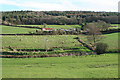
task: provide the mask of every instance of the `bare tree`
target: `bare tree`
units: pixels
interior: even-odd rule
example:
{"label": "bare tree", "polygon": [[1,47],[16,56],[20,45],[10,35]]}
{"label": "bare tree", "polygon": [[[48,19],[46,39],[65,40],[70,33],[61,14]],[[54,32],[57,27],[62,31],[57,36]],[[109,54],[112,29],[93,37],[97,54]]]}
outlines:
{"label": "bare tree", "polygon": [[98,42],[102,39],[105,38],[100,34],[103,34],[99,31],[101,30],[97,27],[96,26],[94,23],[90,23],[92,24],[88,24],[84,26],[84,30],[86,31],[88,35],[87,34],[87,39],[88,43],[90,43],[91,44],[93,49],[95,50],[95,46],[97,42]]}

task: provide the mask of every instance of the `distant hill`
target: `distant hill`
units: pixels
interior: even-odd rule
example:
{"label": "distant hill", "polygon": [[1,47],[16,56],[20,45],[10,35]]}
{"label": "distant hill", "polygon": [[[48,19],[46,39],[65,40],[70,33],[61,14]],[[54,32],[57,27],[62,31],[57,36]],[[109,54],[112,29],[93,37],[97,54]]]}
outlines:
{"label": "distant hill", "polygon": [[70,25],[79,24],[79,25],[83,23],[86,23],[95,21],[102,20],[108,23],[117,24],[118,22],[118,13],[116,12],[101,12],[85,11],[11,11],[7,12],[2,12],[2,24],[8,25],[17,24],[24,24],[28,25],[32,24],[37,25],[44,24],[44,23],[52,25],[54,24],[55,25],[63,25],[65,24]]}

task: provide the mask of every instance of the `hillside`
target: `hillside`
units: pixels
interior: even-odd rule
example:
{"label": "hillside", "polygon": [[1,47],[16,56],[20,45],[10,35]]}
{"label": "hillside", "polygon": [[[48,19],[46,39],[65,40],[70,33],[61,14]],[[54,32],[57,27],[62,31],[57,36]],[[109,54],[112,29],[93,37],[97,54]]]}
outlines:
{"label": "hillside", "polygon": [[17,24],[21,24],[32,25],[30,24],[38,25],[46,23],[47,24],[54,25],[52,24],[57,25],[65,25],[63,24],[71,25],[80,24],[90,22],[101,20],[105,21],[105,22],[114,24],[116,23],[117,25],[118,21],[118,13],[116,12],[101,12],[85,11],[12,11],[8,12],[2,12],[2,24],[8,25]]}

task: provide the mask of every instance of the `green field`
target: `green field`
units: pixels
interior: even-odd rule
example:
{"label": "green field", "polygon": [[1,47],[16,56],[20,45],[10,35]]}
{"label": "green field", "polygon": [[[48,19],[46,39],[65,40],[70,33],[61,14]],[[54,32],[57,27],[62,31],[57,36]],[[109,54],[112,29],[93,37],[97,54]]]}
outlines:
{"label": "green field", "polygon": [[[2,78],[118,78],[118,53],[108,53],[99,55],[77,56],[55,57],[39,58],[3,58],[2,61]],[[78,43],[77,37],[81,37],[81,39],[87,43],[86,37],[87,36],[82,34],[80,35],[19,35],[21,36],[13,35],[15,36],[6,35],[2,36],[2,49],[4,53],[10,52],[11,53],[6,55],[16,55],[16,53],[20,53],[17,55],[35,55],[43,53],[54,53],[59,54],[60,52],[65,53],[77,51],[82,52],[90,52],[90,50],[85,47],[79,42]],[[117,50],[118,48],[118,33],[113,33],[109,34],[104,34],[103,36],[107,37],[100,42],[107,43],[109,46],[108,50]],[[21,28],[8,26],[0,26],[1,27],[2,27],[2,33],[5,34],[16,34],[33,32],[37,29],[25,28]],[[47,27],[57,29],[63,28],[68,29],[77,27],[81,27],[77,25],[47,25]],[[33,50],[32,52],[28,51],[30,49],[45,49],[49,50],[50,49],[54,49],[53,51],[49,51],[47,52],[43,51],[43,52],[41,50],[40,52],[36,50],[35,53]],[[26,51],[13,51],[9,48],[9,46],[16,50],[19,49],[26,49]],[[43,25],[21,25],[24,26],[33,26],[43,27]],[[78,49],[73,50],[70,48],[76,48]]]}
{"label": "green field", "polygon": [[[81,26],[77,25],[46,25],[46,29],[47,28],[59,29],[63,28],[64,29],[70,29],[78,27],[81,28]],[[25,26],[38,27],[43,28],[45,26],[43,25],[16,25],[19,26]]]}
{"label": "green field", "polygon": [[[10,46],[16,49],[25,49],[23,48],[28,49],[50,49],[54,47],[65,47],[63,48],[68,47],[66,48],[75,47],[82,47],[81,43],[78,42],[77,39],[74,39],[78,36],[83,36],[80,38],[84,40],[83,41],[87,42],[86,38],[85,37],[87,36],[83,35],[50,35],[38,36],[32,35],[34,36],[2,36],[2,40],[3,48],[6,49]],[[118,33],[113,33],[109,34],[104,34],[105,37],[107,37],[100,42],[107,43],[109,47],[108,50],[117,50],[118,48]]]}
{"label": "green field", "polygon": [[[120,33],[113,33],[109,34],[103,34],[105,35],[102,35],[106,37],[99,42],[107,43],[109,47],[108,46],[108,50],[117,50],[118,48],[118,34]],[[88,42],[86,38],[85,39],[85,35],[84,37],[80,38],[87,43]]]}
{"label": "green field", "polygon": [[1,28],[2,26],[2,34],[18,34],[25,33],[23,34],[31,32],[36,32],[34,31],[38,29],[29,28],[25,28],[17,27],[8,26],[0,25]]}
{"label": "green field", "polygon": [[18,58],[19,59],[11,58],[3,58],[2,61],[2,77],[5,78],[118,78],[118,54],[111,53],[113,54],[105,54],[94,56],[90,56],[84,57],[86,56],[74,57],[61,57],[37,58]]}
{"label": "green field", "polygon": [[[41,36],[37,35],[39,36],[35,35],[31,36],[32,35],[28,36],[2,36],[3,40],[2,38],[3,42],[2,40],[3,47],[7,47],[10,46],[14,47],[18,48],[16,47],[21,48],[29,48],[27,49],[32,48],[45,48],[45,44],[48,48],[57,47],[58,46],[59,47],[63,47],[61,46],[66,47],[74,47],[76,43],[77,48],[80,44],[76,39],[73,39],[78,36],[72,35],[73,36],[67,35],[47,35]],[[73,42],[75,43],[72,43]]]}
{"label": "green field", "polygon": [[3,47],[2,45],[3,49],[9,50],[8,49],[9,45],[10,46],[14,48],[15,49],[50,49],[54,47],[70,48],[79,48],[88,49],[84,47],[83,48],[82,44],[77,41],[77,39],[74,39],[78,36],[76,35],[46,35],[42,36],[38,35],[39,36],[34,35],[32,36],[2,36],[2,43]]}
{"label": "green field", "polygon": [[114,33],[110,34],[105,34],[106,38],[101,41],[102,42],[107,43],[109,47],[109,49],[118,49],[119,48],[118,45],[118,40],[119,42],[118,38],[118,34],[120,33]]}

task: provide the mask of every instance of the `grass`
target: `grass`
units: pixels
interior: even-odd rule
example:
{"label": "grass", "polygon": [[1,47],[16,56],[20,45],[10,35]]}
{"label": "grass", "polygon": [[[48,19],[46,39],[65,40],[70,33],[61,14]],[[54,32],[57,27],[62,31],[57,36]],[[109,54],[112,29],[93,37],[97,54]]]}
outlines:
{"label": "grass", "polygon": [[[90,56],[84,57],[86,56],[73,57],[69,56],[65,57],[58,57],[38,58],[2,58],[2,78],[118,78],[118,54],[116,53],[113,53],[109,54],[105,54],[94,56]],[[83,47],[81,43],[78,42],[75,38],[79,36],[85,41],[86,41],[85,35],[32,35],[29,36],[2,36],[2,46],[4,50],[9,50],[8,47],[10,46],[15,49],[47,49],[55,47],[74,48],[81,48],[79,49],[87,50],[87,48]],[[109,45],[109,50],[118,49],[118,33],[114,33],[110,34],[105,34],[106,38],[101,41]],[[6,26],[2,26],[3,30],[3,34],[12,34],[23,33],[27,33],[30,31],[32,32],[36,30],[37,29],[23,28],[14,27]],[[74,25],[47,25],[47,27],[56,28],[54,29],[63,28],[69,28],[78,27]],[[38,25],[34,25],[34,26],[38,26]],[[41,27],[44,27],[40,25],[39,25]],[[25,25],[28,26],[30,25]]]}
{"label": "grass", "polygon": [[84,57],[86,56],[76,57],[58,57],[40,58],[7,58],[3,58],[2,61],[2,78],[118,78],[118,54],[114,54],[115,53],[111,54],[105,54],[94,56],[90,56]]}
{"label": "grass", "polygon": [[[79,47],[79,48],[83,46],[75,39],[78,35],[43,35],[45,36],[3,36],[2,39],[3,48],[7,50],[8,50],[9,45],[10,46],[16,49],[25,49],[23,48],[28,49],[50,49],[54,47],[63,47],[68,48],[75,47]],[[118,48],[118,33],[113,33],[109,34],[104,34],[105,37],[107,37],[100,42],[107,43],[109,47],[108,50],[117,50]],[[84,40],[83,41],[87,42],[86,38],[85,37],[87,36],[83,35],[79,35],[79,36],[83,36],[80,38]]]}
{"label": "grass", "polygon": [[[108,46],[108,50],[117,50],[118,48],[118,34],[120,33],[112,33],[110,34],[103,34],[105,35],[102,35],[106,37],[99,42],[102,42],[108,44],[109,48]],[[87,43],[88,43],[87,38],[86,40],[86,36],[82,37],[81,39]]]}
{"label": "grass", "polygon": [[31,32],[36,32],[34,31],[38,29],[26,28],[16,27],[8,26],[0,25],[1,28],[2,26],[2,34],[20,34],[25,33],[23,34]]}
{"label": "grass", "polygon": [[84,48],[81,43],[79,43],[75,38],[78,36],[76,35],[46,35],[42,36],[36,35],[32,35],[34,36],[2,36],[2,45],[3,45],[2,47],[7,50],[9,46],[13,47],[15,49],[50,49],[54,47],[58,47],[69,48],[76,47],[80,48],[82,47]]}
{"label": "grass", "polygon": [[102,42],[106,43],[107,45],[108,43],[109,48],[107,49],[112,50],[120,48],[118,46],[118,40],[119,42],[118,38],[118,34],[120,33],[113,33],[111,34],[105,34],[106,38],[101,41]]}
{"label": "grass", "polygon": [[[63,28],[66,29],[70,29],[78,27],[81,28],[81,26],[77,25],[46,25],[46,29],[47,28],[59,29]],[[38,27],[43,28],[45,26],[43,25],[16,25],[19,26],[27,26]]]}

